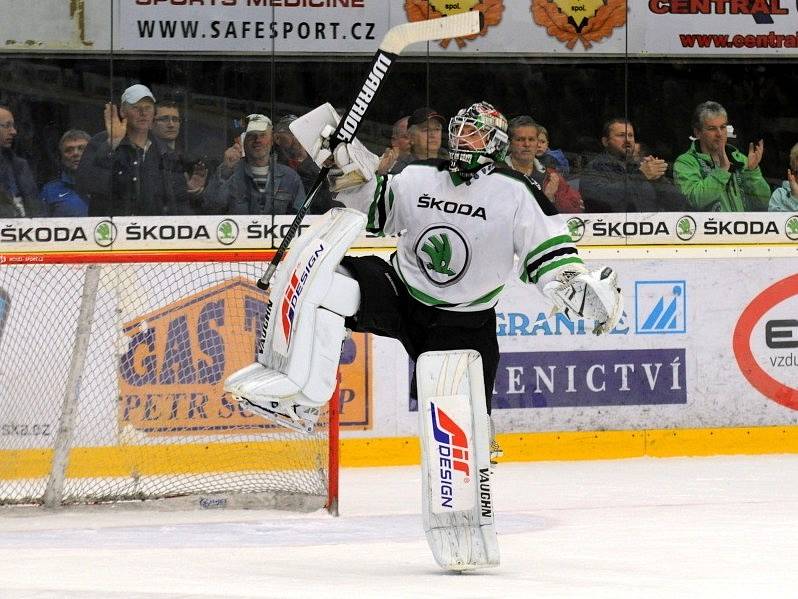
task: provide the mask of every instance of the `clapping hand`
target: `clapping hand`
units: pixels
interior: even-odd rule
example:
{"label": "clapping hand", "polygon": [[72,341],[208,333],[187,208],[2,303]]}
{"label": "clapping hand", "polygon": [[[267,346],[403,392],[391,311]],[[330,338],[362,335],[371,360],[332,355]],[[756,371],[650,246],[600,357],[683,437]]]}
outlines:
{"label": "clapping hand", "polygon": [[104,116],[105,127],[108,138],[108,142],[114,150],[119,145],[126,134],[127,128],[127,118],[121,118],[117,107],[112,103],[105,103]]}
{"label": "clapping hand", "polygon": [[208,169],[204,162],[197,162],[186,176],[187,182],[187,189],[189,193],[199,193],[204,189],[207,181],[208,173]]}
{"label": "clapping hand", "polygon": [[756,169],[760,165],[764,150],[764,142],[760,139],[755,145],[752,141],[749,145],[747,164],[747,168],[750,170]]}
{"label": "clapping hand", "polygon": [[724,170],[729,171],[731,164],[728,155],[726,154],[725,147],[721,147],[719,151],[710,155],[716,167]]}
{"label": "clapping hand", "polygon": [[389,172],[396,162],[398,158],[398,152],[393,148],[391,147],[386,149],[380,157],[376,173],[380,175],[383,175]]}
{"label": "clapping hand", "polygon": [[668,164],[665,160],[648,155],[640,161],[640,170],[647,180],[652,181],[661,178],[667,171]]}

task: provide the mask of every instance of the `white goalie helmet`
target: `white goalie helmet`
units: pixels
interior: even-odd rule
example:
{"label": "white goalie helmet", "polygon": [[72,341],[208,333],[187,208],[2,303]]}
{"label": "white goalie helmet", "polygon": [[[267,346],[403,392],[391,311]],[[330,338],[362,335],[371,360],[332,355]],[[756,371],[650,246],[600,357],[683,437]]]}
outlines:
{"label": "white goalie helmet", "polygon": [[480,168],[490,162],[500,163],[504,161],[509,146],[508,123],[505,116],[489,103],[481,101],[461,110],[450,119],[448,133],[451,164],[449,169],[466,175]]}

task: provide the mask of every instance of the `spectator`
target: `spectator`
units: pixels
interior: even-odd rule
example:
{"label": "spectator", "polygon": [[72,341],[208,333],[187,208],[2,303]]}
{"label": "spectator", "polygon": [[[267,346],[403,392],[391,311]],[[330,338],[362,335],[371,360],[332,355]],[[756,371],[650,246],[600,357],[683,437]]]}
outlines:
{"label": "spectator", "polygon": [[695,139],[688,150],[677,158],[674,167],[674,178],[690,204],[695,210],[733,212],[766,210],[771,193],[770,187],[763,177],[759,166],[764,150],[763,140],[749,144],[748,155],[744,155],[736,148],[727,144],[728,132],[728,119],[726,110],[718,102],[708,101],[696,106],[692,121]]}
{"label": "spectator", "polygon": [[304,187],[298,174],[290,168],[278,162],[271,154],[273,138],[272,123],[268,117],[258,114],[248,116],[246,130],[224,154],[223,162],[211,178],[203,198],[203,207],[206,212],[217,214],[295,214],[305,200]]}
{"label": "spectator", "polygon": [[411,151],[410,140],[410,136],[408,132],[408,123],[409,117],[405,116],[395,122],[392,129],[391,144],[381,156],[376,173],[383,175],[388,173],[398,159],[410,156]]}
{"label": "spectator", "polygon": [[411,152],[410,136],[408,132],[408,122],[410,117],[405,116],[395,122],[392,129],[391,146],[397,153],[397,157],[408,156]]}
{"label": "spectator", "polygon": [[175,170],[184,169],[188,196],[191,204],[196,204],[207,183],[208,169],[203,159],[195,160],[188,164],[176,146],[176,142],[181,130],[182,118],[179,103],[172,101],[156,103],[153,133],[170,151],[169,157],[173,162],[171,168]]}
{"label": "spectator", "polygon": [[651,212],[681,210],[687,209],[684,197],[666,175],[668,164],[665,160],[649,155],[637,159],[635,153],[642,148],[635,140],[635,132],[632,123],[624,117],[610,119],[604,126],[601,141],[604,151],[589,162],[581,173],[580,188],[587,212]]}
{"label": "spectator", "polygon": [[550,140],[548,130],[543,126],[538,123],[538,149],[536,155],[537,159],[546,167],[555,167],[562,175],[567,176],[570,174],[570,163],[562,150],[550,148]]}
{"label": "spectator", "polygon": [[[319,173],[320,169],[308,154],[290,130],[289,125],[299,117],[295,115],[286,115],[277,121],[274,127],[273,139],[278,163],[285,165],[297,172],[302,182],[305,194],[309,193]],[[333,200],[329,188],[328,182],[324,181],[311,204],[308,213],[313,214],[325,214],[331,207],[343,205]]]}
{"label": "spectator", "polygon": [[783,182],[781,186],[774,191],[770,198],[768,209],[770,211],[779,211],[798,212],[798,179],[796,179],[796,173],[798,173],[798,144],[795,144],[790,151],[789,160],[789,167],[787,170],[787,179]]}
{"label": "spectator", "polygon": [[510,120],[508,131],[510,142],[509,153],[506,160],[509,166],[535,180],[542,188],[546,196],[555,206],[560,213],[577,213],[584,212],[584,206],[579,192],[573,189],[554,167],[544,167],[536,157],[539,130],[536,122],[529,116],[523,115]]}
{"label": "spectator", "polygon": [[153,123],[153,134],[172,150],[176,152],[176,141],[179,135],[181,127],[181,118],[179,106],[176,102],[172,101],[159,102],[155,107],[155,115]]}
{"label": "spectator", "polygon": [[14,218],[18,216],[16,205],[11,197],[7,193],[4,188],[0,187],[0,219],[7,218]]}
{"label": "spectator", "polygon": [[445,118],[431,108],[424,107],[414,111],[408,119],[408,133],[410,144],[410,153],[404,156],[399,156],[390,171],[394,174],[401,172],[407,165],[415,161],[441,157],[442,135],[442,130]]}
{"label": "spectator", "polygon": [[127,88],[122,95],[120,109],[108,102],[104,110],[105,130],[91,138],[77,171],[77,189],[81,196],[88,200],[90,216],[154,215],[184,214],[189,212],[186,182],[181,169],[175,162],[169,147],[151,133],[155,110],[155,97],[145,85],[136,84]]}
{"label": "spectator", "polygon": [[13,114],[9,107],[0,105],[0,217],[4,218],[25,217],[33,217],[41,215],[42,211],[35,179],[27,160],[16,155],[12,148],[17,132]]}
{"label": "spectator", "polygon": [[72,129],[63,134],[59,142],[59,153],[61,164],[61,172],[59,178],[45,184],[42,189],[40,198],[43,204],[46,216],[55,217],[77,217],[88,216],[88,204],[77,192],[75,188],[75,176],[83,154],[91,138],[89,134],[82,130]]}

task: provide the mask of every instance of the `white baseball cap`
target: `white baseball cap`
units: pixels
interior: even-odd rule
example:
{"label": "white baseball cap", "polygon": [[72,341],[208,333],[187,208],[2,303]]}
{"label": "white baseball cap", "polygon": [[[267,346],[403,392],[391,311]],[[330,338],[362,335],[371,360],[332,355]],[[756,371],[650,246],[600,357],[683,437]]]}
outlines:
{"label": "white baseball cap", "polygon": [[272,121],[267,116],[260,114],[251,114],[246,117],[247,125],[245,131],[241,134],[240,139],[241,144],[243,144],[248,133],[253,132],[272,131]]}
{"label": "white baseball cap", "polygon": [[246,117],[247,121],[247,125],[245,133],[256,131],[267,131],[272,129],[272,121],[267,116],[260,114],[251,114]]}
{"label": "white baseball cap", "polygon": [[134,84],[126,89],[121,96],[121,102],[133,105],[145,98],[149,98],[155,103],[155,98],[149,88],[141,84]]}

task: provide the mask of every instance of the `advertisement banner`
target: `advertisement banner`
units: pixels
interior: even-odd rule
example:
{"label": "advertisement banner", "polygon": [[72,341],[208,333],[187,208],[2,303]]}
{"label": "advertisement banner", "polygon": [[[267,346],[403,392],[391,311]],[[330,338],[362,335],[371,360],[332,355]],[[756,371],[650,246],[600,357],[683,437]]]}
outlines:
{"label": "advertisement banner", "polygon": [[594,351],[506,352],[501,355],[498,371],[503,375],[496,380],[493,398],[493,409],[554,407],[653,405],[662,404],[686,404],[685,366],[685,348],[672,349],[608,350]]}
{"label": "advertisement banner", "polygon": [[[507,286],[496,308],[500,359],[492,397],[493,415],[499,431],[586,431],[786,425],[798,423],[798,280],[793,257],[766,257],[774,246],[749,246],[725,257],[695,259],[674,252],[653,260],[643,248],[620,248],[610,260],[586,260],[590,269],[608,263],[616,268],[625,303],[622,319],[608,335],[593,336],[593,321],[582,319],[571,321],[561,314],[552,314],[549,302],[532,286],[516,281]],[[418,406],[408,388],[412,367],[405,356],[403,377],[397,380],[394,393],[401,399],[403,415],[396,419],[396,434],[413,435]],[[382,429],[382,417],[377,419],[376,428]],[[383,397],[376,396],[378,410]],[[375,369],[387,363],[376,362]]]}
{"label": "advertisement banner", "polygon": [[739,368],[750,384],[767,398],[794,411],[798,411],[798,274],[777,281],[762,291],[745,307],[736,324],[733,344],[734,352]]}
{"label": "advertisement banner", "polygon": [[267,430],[271,428],[265,420],[242,410],[223,390],[223,379],[254,360],[254,348],[266,307],[263,295],[251,281],[241,277],[236,277],[162,307],[123,324],[123,332],[129,339],[119,362],[119,428],[129,426],[145,434],[162,435],[182,435],[195,433],[236,432],[243,430]]}
{"label": "advertisement banner", "polygon": [[472,11],[481,11],[484,17],[484,28],[478,35],[412,46],[404,52],[455,55],[498,54],[587,53],[622,54],[625,50],[626,0],[571,0],[564,2],[557,0],[409,0],[398,2],[383,0],[225,0],[213,3],[197,3],[157,0],[118,0],[115,47],[122,51],[184,51],[187,46],[198,52],[353,53],[372,54],[388,30],[393,26]]}
{"label": "advertisement banner", "polygon": [[[93,252],[247,250],[266,250],[278,248],[291,227],[294,216],[251,215],[192,216],[77,218],[0,219],[0,263],[43,262],[42,254],[54,252]],[[352,247],[394,247],[396,238],[375,237],[364,232],[354,243]],[[321,216],[309,215],[303,219],[294,236],[299,238]]]}
{"label": "advertisement banner", "polygon": [[[43,252],[108,251],[157,251],[250,250],[276,249],[281,244],[293,221],[293,216],[260,216],[232,215],[226,216],[125,217],[104,218],[0,219],[0,259],[9,262],[37,261],[33,258],[14,254],[35,254]],[[749,213],[623,213],[568,215],[560,216],[568,227],[573,240],[580,246],[718,245],[761,244],[795,246],[798,242],[798,214],[779,212],[754,212]],[[394,248],[396,237],[379,237],[363,233],[353,244],[354,248]],[[301,236],[320,216],[307,216],[300,225],[296,237]]]}
{"label": "advertisement banner", "polygon": [[573,240],[582,246],[631,245],[699,245],[776,244],[798,244],[798,215],[779,212],[725,213],[715,212],[711,213],[589,214],[567,217],[567,223]]}
{"label": "advertisement banner", "polygon": [[614,56],[626,55],[711,57],[794,56],[798,51],[798,4],[792,0],[639,0],[421,0],[117,0],[76,0],[66,3],[60,0],[5,0],[11,4],[7,12],[16,18],[0,21],[0,32],[7,51],[122,52],[240,53],[315,54],[352,53],[371,55],[388,29],[396,25],[478,9],[484,16],[485,27],[478,35],[409,47],[407,53],[455,56],[505,55]]}
{"label": "advertisement banner", "polygon": [[[631,248],[609,262],[617,269],[625,303],[622,321],[606,336],[591,335],[593,322],[580,320],[572,322],[560,315],[551,315],[546,301],[536,290],[517,284],[510,285],[497,306],[497,329],[502,357],[494,394],[498,415],[507,409],[507,416],[497,416],[517,425],[523,422],[540,430],[590,430],[718,426],[758,426],[798,422],[798,411],[773,400],[753,386],[739,364],[738,337],[751,338],[757,362],[784,385],[797,384],[784,373],[791,367],[770,366],[770,362],[787,364],[788,347],[766,350],[768,324],[759,320],[754,327],[737,324],[755,297],[781,279],[795,274],[794,258],[747,258],[743,255],[712,259],[651,259]],[[790,299],[796,293],[794,276],[774,298],[752,303],[771,320],[771,339],[791,344],[791,310],[798,306],[798,298]],[[599,266],[588,260],[588,267]]]}
{"label": "advertisement banner", "polygon": [[[493,394],[494,416],[501,431],[567,431],[798,425],[798,287],[793,246],[739,243],[731,251],[716,255],[699,250],[686,256],[679,248],[663,248],[654,258],[647,247],[623,246],[599,250],[607,254],[598,261],[585,251],[588,267],[610,264],[617,269],[626,307],[619,323],[608,335],[592,335],[593,322],[551,314],[551,305],[534,286],[515,280],[507,285],[496,308],[496,329],[501,356]],[[100,403],[93,415],[106,435],[129,434],[165,437],[177,434],[220,434],[233,423],[247,426],[254,422],[222,397],[219,386],[226,374],[251,360],[255,332],[264,309],[264,298],[253,282],[263,266],[253,263],[230,266],[198,262],[185,264],[104,264],[88,357],[92,370],[81,391],[85,397],[121,398]],[[70,265],[8,264],[0,263],[0,405],[24,403],[35,419],[1,422],[10,431],[39,431],[38,435],[13,433],[22,447],[43,441],[54,428],[63,390],[53,366],[18,361],[18,347],[47,347],[47,365],[68,365],[74,342],[74,321],[80,301],[83,267]],[[416,435],[418,420],[409,390],[410,372],[408,357],[398,342],[383,337],[354,335],[343,347],[340,402],[346,436],[381,437]],[[392,250],[372,247],[363,250],[388,258]],[[88,445],[99,438],[77,440]],[[53,310],[54,304],[73,308]]]}
{"label": "advertisement banner", "polygon": [[391,10],[386,11],[385,0],[226,0],[216,2],[166,2],[155,0],[118,0],[116,47],[121,50],[147,50],[184,51],[189,44],[194,52],[236,52],[321,53],[340,52],[373,53],[390,25]]}
{"label": "advertisement banner", "polygon": [[630,3],[629,43],[631,53],[640,54],[699,56],[743,56],[750,58],[757,56],[795,56],[798,52],[798,3],[792,0],[756,0],[741,2],[734,0],[691,1],[683,0],[649,0]]}
{"label": "advertisement banner", "polygon": [[[122,330],[129,340],[119,363],[119,380],[120,392],[119,417],[120,427],[129,426],[149,435],[210,434],[275,429],[267,421],[243,410],[223,389],[224,378],[254,361],[256,340],[266,309],[266,299],[250,278],[234,277],[125,323]],[[341,382],[341,427],[369,428],[368,359],[365,335],[359,334],[348,340],[342,359]]]}

